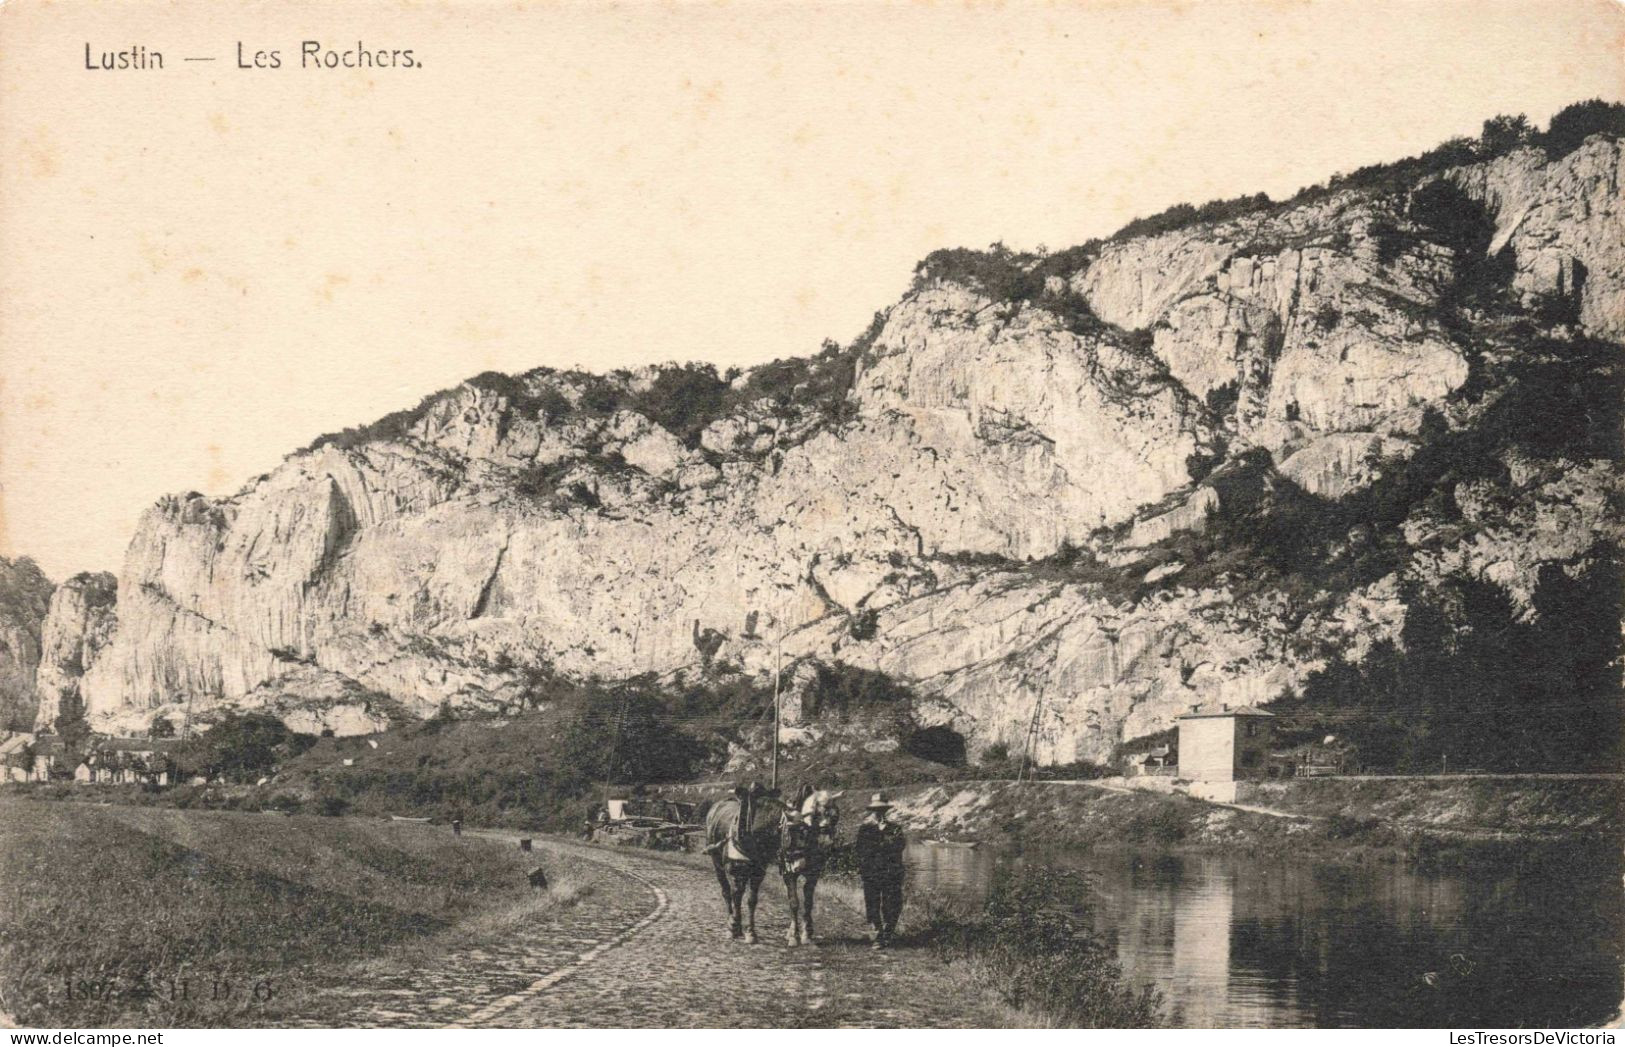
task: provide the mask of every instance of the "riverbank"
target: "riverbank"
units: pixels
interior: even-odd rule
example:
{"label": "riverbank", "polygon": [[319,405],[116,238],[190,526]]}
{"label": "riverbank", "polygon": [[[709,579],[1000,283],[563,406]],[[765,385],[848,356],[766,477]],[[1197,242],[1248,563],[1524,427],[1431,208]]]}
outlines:
{"label": "riverbank", "polygon": [[[1335,860],[1454,863],[1512,858],[1534,850],[1615,848],[1625,822],[1625,781],[1618,777],[1545,775],[1457,777],[1337,777],[1252,782],[1237,803],[1213,803],[1186,795],[1166,779],[1095,779],[1079,781],[962,780],[891,783],[881,780],[847,783],[849,811],[873,789],[884,788],[895,798],[897,815],[916,838],[1060,849],[1151,847],[1184,852],[1306,855]],[[79,802],[109,802],[146,806],[305,813],[431,816],[444,821],[459,813],[467,823],[525,831],[573,833],[600,796],[565,798],[539,793],[505,805],[451,802],[439,790],[411,788],[386,775],[382,786],[340,803],[286,772],[259,786],[208,785],[153,791],[134,786],[60,784],[6,786],[0,795]],[[732,783],[715,780],[654,787],[666,795],[700,802],[726,796]],[[465,790],[470,799],[489,793],[476,783]],[[376,755],[384,761],[398,756],[387,748]]]}
{"label": "riverbank", "polygon": [[1149,847],[1192,852],[1306,856],[1352,860],[1458,862],[1552,847],[1617,849],[1625,784],[1616,779],[1533,778],[1429,778],[1315,779],[1260,783],[1244,802],[1233,805],[1208,803],[1179,793],[1141,791],[1107,780],[1088,782],[962,782],[897,788],[893,793],[897,814],[912,833],[925,838],[1061,849]]}

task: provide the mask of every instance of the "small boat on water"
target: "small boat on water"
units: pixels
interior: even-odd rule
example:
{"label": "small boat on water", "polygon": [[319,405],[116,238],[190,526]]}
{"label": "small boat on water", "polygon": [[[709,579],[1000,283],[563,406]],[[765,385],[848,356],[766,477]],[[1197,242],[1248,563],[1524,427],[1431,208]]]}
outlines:
{"label": "small boat on water", "polygon": [[937,838],[934,838],[923,841],[934,846],[963,849],[973,849],[979,846],[980,841],[960,841]]}

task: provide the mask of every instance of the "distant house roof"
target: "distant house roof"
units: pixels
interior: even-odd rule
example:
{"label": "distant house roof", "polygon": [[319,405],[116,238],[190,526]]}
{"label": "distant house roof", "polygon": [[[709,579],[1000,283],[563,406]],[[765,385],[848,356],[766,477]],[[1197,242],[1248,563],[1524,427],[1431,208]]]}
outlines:
{"label": "distant house roof", "polygon": [[153,739],[110,737],[94,741],[94,747],[99,750],[114,752],[168,752],[174,749],[178,743],[176,739]]}
{"label": "distant house roof", "polygon": [[0,755],[9,755],[17,752],[26,747],[34,741],[34,735],[27,733],[20,733],[0,741]]}
{"label": "distant house roof", "polygon": [[1221,717],[1268,717],[1273,718],[1274,714],[1265,711],[1251,706],[1229,706],[1221,704],[1196,708],[1177,717],[1178,720]]}
{"label": "distant house roof", "polygon": [[1166,745],[1159,745],[1140,755],[1141,762],[1152,759],[1166,758],[1170,753],[1170,746]]}
{"label": "distant house roof", "polygon": [[[152,739],[117,737],[94,737],[87,743],[87,749],[93,753],[133,753],[140,754],[173,752],[179,745],[179,739]],[[62,739],[57,735],[41,734],[34,739],[34,751],[37,756],[54,757],[67,755]]]}

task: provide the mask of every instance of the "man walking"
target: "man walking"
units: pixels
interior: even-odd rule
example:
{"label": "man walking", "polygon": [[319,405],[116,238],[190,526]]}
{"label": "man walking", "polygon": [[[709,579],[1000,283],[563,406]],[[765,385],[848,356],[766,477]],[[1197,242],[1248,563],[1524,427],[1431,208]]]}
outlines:
{"label": "man walking", "polygon": [[867,922],[874,928],[873,948],[880,949],[892,944],[902,905],[905,839],[901,827],[887,818],[891,806],[883,793],[876,793],[866,808],[867,812],[857,831],[855,847],[864,896]]}

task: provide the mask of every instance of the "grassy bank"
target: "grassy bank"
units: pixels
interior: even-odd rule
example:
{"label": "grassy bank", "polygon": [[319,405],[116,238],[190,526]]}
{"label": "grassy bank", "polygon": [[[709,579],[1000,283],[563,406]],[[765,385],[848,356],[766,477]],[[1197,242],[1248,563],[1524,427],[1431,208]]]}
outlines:
{"label": "grassy bank", "polygon": [[931,896],[920,898],[906,924],[908,940],[934,950],[947,964],[951,977],[968,992],[992,992],[1009,1010],[1009,1024],[1016,1027],[1145,1028],[1164,1025],[1163,1002],[1155,988],[1128,984],[1113,958],[1112,948],[1091,932],[1088,884],[1080,875],[1064,870],[1047,870],[1041,875],[1006,869],[996,879],[984,906],[976,907]]}
{"label": "grassy bank", "polygon": [[554,889],[542,898],[530,890],[523,874],[538,862],[496,842],[453,837],[442,828],[352,820],[50,803],[0,799],[0,1008],[24,1025],[135,1026],[249,1025],[275,1021],[278,1014],[298,1011],[301,989],[336,969],[388,949],[422,947],[426,954],[458,940],[498,931],[579,896],[582,885],[562,870],[549,870]]}
{"label": "grassy bank", "polygon": [[[1040,877],[1021,878],[1025,870],[1006,867],[992,885],[986,905],[978,906],[931,892],[908,892],[899,930],[899,944],[906,949],[929,949],[942,964],[952,990],[965,996],[988,996],[1003,1013],[998,1025],[1009,1028],[1147,1028],[1165,1025],[1162,997],[1153,987],[1130,985],[1112,956],[1112,949],[1091,931],[1088,881],[1071,870],[1048,870]],[[818,887],[820,905],[837,904],[863,914],[863,891],[854,873],[838,873],[825,877]]]}
{"label": "grassy bank", "polygon": [[1445,777],[1405,778],[1344,778],[1298,779],[1258,782],[1247,802],[1313,818],[1459,833],[1504,833],[1531,836],[1617,832],[1625,820],[1625,783],[1614,780],[1552,777],[1548,778]]}

